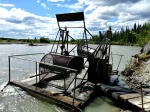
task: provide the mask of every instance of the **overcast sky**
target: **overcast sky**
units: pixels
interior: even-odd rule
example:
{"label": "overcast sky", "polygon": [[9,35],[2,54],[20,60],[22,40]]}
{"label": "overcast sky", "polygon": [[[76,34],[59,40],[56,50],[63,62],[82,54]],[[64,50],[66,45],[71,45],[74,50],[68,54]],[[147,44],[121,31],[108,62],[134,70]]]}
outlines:
{"label": "overcast sky", "polygon": [[[134,23],[137,23],[142,24],[150,20],[150,0],[0,0],[0,37],[19,38],[23,38],[28,39],[26,38],[42,37],[40,36],[48,37],[51,39],[55,38],[55,36],[58,30],[57,22],[55,17],[55,13],[56,14],[75,12],[80,12],[84,11],[85,17],[85,21],[87,29],[93,34],[97,34],[98,36],[98,30],[104,31],[106,30],[108,26],[112,26],[112,31],[118,31],[122,27],[126,28],[124,27],[128,26],[129,28],[133,27]],[[70,33],[72,34],[70,35],[76,36],[82,32],[81,30],[76,29]],[[81,25],[77,24],[75,24],[79,26]]]}

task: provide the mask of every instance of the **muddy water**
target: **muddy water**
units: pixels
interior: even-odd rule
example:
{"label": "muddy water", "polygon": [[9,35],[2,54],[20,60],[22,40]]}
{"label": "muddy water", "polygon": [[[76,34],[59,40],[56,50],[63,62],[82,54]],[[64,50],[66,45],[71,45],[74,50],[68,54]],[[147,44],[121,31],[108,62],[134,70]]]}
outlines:
{"label": "muddy water", "polygon": [[[51,101],[47,101],[47,100],[42,98],[38,99],[34,97],[29,95],[24,91],[23,91],[19,88],[11,86],[7,86],[3,91],[4,92],[0,92],[0,112],[67,112],[69,111],[65,109]],[[16,54],[21,54],[40,53],[47,53],[51,50],[51,45],[45,46],[32,46],[17,44],[13,44],[11,45],[0,45],[0,90],[5,86],[8,80],[8,56]],[[133,55],[139,52],[140,48],[139,47],[123,46],[113,46],[112,45],[111,50],[113,54],[124,54],[120,65],[118,68],[119,58],[120,57],[113,58],[113,62],[114,68],[112,69],[117,69],[122,70],[125,68],[125,64],[127,64],[130,59],[131,55]],[[109,99],[105,97],[102,96],[97,98],[87,106],[84,110],[84,112],[107,112],[112,111],[116,112],[119,108]],[[25,63],[24,61],[12,60],[11,59],[12,73],[15,77],[21,76],[20,75],[24,76],[25,74],[32,75],[32,73],[35,73],[35,64],[33,63]],[[38,57],[30,56],[26,58],[30,59],[33,59],[39,62],[43,55],[39,55]],[[74,45],[70,45],[69,48],[73,48]],[[20,66],[24,66],[21,69]],[[24,70],[24,74],[22,73]]]}

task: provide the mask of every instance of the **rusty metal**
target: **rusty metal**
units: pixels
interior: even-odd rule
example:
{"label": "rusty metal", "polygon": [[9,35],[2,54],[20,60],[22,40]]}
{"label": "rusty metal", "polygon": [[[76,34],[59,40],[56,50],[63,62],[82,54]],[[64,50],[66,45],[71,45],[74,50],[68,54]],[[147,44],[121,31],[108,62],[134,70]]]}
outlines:
{"label": "rusty metal", "polygon": [[[72,57],[61,55],[51,54],[49,53],[45,55],[41,60],[41,62],[48,63],[55,65],[62,66],[62,67],[66,67],[74,69],[76,69],[79,73],[83,67],[84,61],[82,57],[77,57],[79,56],[73,57]],[[42,67],[42,64],[39,64],[39,73],[41,74],[50,72],[50,70],[48,69],[44,69],[46,68]]]}

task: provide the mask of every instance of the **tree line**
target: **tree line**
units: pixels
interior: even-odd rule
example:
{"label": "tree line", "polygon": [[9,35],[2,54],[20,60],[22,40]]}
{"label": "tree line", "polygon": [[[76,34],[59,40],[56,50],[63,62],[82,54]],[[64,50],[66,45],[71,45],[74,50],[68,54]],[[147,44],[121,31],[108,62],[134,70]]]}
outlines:
{"label": "tree line", "polygon": [[[122,45],[128,45],[143,46],[148,42],[150,41],[150,21],[142,25],[135,23],[133,27],[134,28],[129,29],[126,25],[125,29],[123,26],[120,31],[116,31],[112,33],[111,43],[113,44]],[[104,37],[105,39],[105,33],[104,33],[100,31],[99,32],[99,36],[96,35],[92,37],[89,41],[92,43],[96,43],[100,42]]]}
{"label": "tree line", "polygon": [[20,39],[8,38],[0,37],[0,43],[53,43],[54,42],[53,38],[52,40],[46,37],[40,37],[38,40],[36,37],[33,39],[28,39],[30,38],[26,39]]}
{"label": "tree line", "polygon": [[[120,45],[127,45],[144,46],[149,40],[150,42],[150,19],[149,21],[142,25],[135,23],[133,27],[134,28],[129,29],[126,25],[125,29],[123,26],[120,31],[116,31],[112,33],[111,43],[113,44]],[[40,37],[39,39],[35,37],[34,39],[18,39],[8,38],[0,37],[0,43],[30,43],[52,43],[55,41],[52,39],[50,39],[46,37]],[[100,42],[104,37],[105,39],[105,32],[99,31],[99,35],[95,35],[88,40],[88,43],[92,44],[96,44],[100,43]],[[69,43],[72,44],[76,44],[80,42],[82,40],[80,39],[73,39],[69,40]]]}

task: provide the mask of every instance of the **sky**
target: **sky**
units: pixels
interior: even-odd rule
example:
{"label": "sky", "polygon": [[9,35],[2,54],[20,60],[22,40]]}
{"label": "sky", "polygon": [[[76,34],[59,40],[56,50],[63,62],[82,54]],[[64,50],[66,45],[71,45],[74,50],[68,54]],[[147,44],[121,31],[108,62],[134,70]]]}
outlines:
{"label": "sky", "polygon": [[[118,31],[123,27],[127,27],[132,28],[135,22],[136,23],[143,24],[149,20],[150,20],[150,4],[149,0],[0,0],[0,37],[26,39],[30,38],[31,39],[37,37],[37,38],[44,37],[42,36],[47,37],[51,39],[55,38],[58,31],[58,27],[55,14],[69,13],[74,12],[84,12],[86,28],[94,35],[98,35],[99,30],[100,31],[104,31],[109,27],[107,26],[111,26],[113,31]],[[73,29],[70,31],[70,35],[75,38],[76,38],[80,37],[78,35],[83,33],[83,29]],[[80,23],[61,23],[62,26],[72,26],[76,25],[79,26],[83,25],[81,21]]]}

